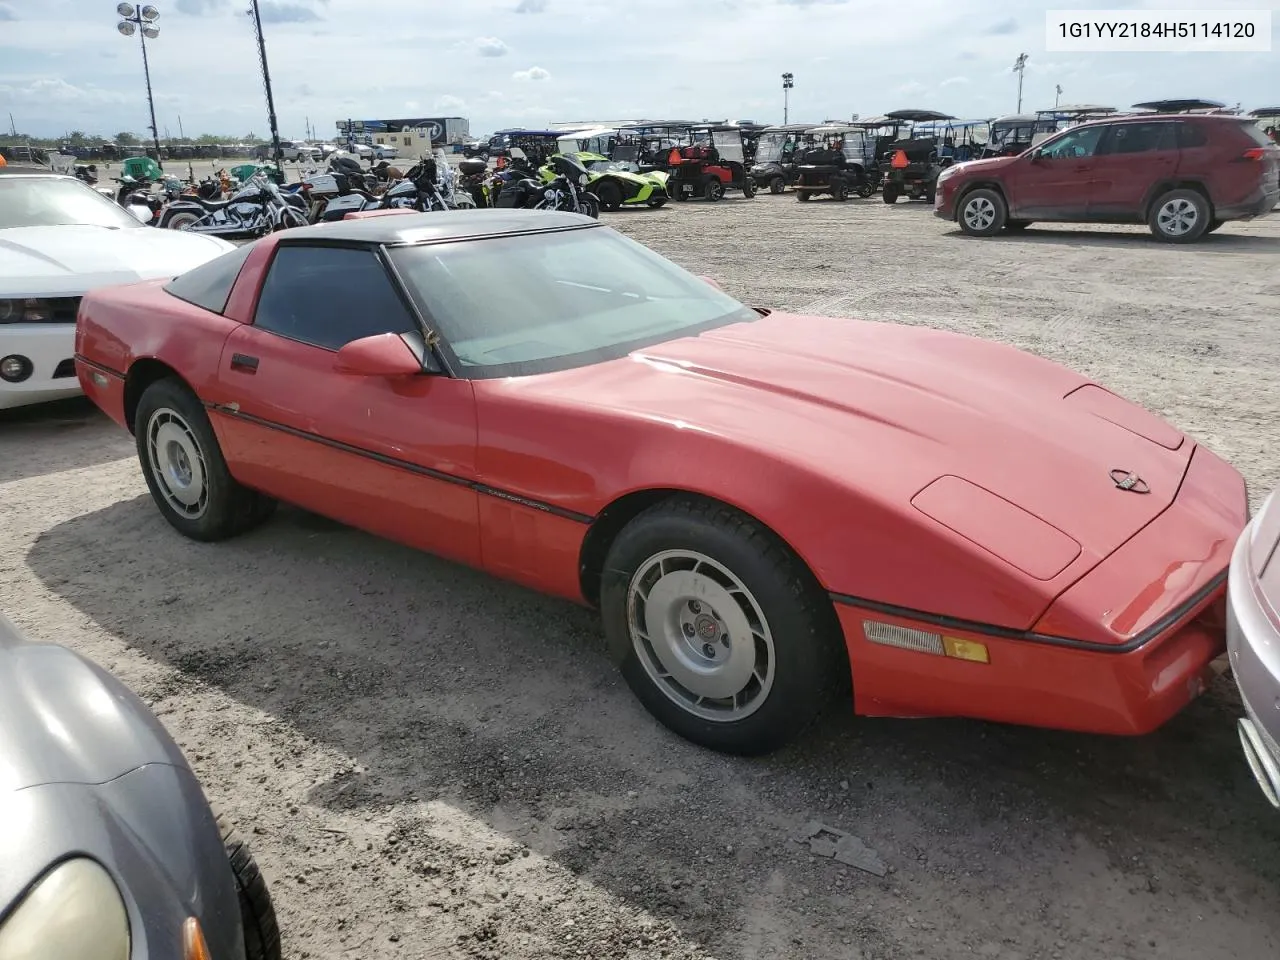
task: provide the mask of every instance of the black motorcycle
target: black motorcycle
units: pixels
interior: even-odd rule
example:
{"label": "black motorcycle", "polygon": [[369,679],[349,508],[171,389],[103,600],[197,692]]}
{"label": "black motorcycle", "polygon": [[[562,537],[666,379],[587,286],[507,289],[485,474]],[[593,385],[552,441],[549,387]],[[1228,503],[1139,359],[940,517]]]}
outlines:
{"label": "black motorcycle", "polygon": [[539,185],[542,194],[531,204],[531,208],[579,213],[598,220],[600,211],[598,198],[586,189],[590,178],[587,169],[575,156],[558,154],[550,158],[547,164],[556,175],[551,181]]}

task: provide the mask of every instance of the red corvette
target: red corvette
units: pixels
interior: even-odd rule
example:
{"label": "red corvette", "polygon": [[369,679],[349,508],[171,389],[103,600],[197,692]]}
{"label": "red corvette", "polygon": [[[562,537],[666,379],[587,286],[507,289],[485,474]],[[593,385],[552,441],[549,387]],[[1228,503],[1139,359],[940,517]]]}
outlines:
{"label": "red corvette", "polygon": [[1201,691],[1225,645],[1223,609],[1225,570],[1248,511],[1242,476],[1212,453],[1151,414],[1064,368],[1009,347],[936,330],[750,309],[639,244],[585,217],[547,212],[484,210],[363,219],[279,232],[169,281],[103,289],[84,297],[78,319],[76,368],[87,395],[135,436],[144,477],[164,518],[187,537],[217,541],[264,522],[278,499],[600,610],[609,646],[634,693],[657,718],[685,737],[721,751],[759,753],[784,743],[851,684],[854,711],[873,716],[954,715],[1102,733],[1141,734],[1161,725]]}

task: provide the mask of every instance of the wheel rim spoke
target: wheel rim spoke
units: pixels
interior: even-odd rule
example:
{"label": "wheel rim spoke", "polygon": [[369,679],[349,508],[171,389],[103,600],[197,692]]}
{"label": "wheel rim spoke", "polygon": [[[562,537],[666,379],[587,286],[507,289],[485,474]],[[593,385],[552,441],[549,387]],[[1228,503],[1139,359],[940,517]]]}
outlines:
{"label": "wheel rim spoke", "polygon": [[181,415],[169,408],[161,408],[151,415],[146,428],[146,446],[150,470],[157,489],[169,507],[179,515],[188,519],[199,519],[208,508],[209,496],[207,461],[193,430]]}

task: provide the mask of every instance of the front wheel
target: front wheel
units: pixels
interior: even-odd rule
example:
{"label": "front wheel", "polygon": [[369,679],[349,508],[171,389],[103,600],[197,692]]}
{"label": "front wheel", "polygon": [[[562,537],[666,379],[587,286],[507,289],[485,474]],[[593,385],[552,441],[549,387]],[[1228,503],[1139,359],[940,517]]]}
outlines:
{"label": "front wheel", "polygon": [[1195,190],[1185,189],[1174,189],[1160,196],[1152,206],[1148,219],[1149,228],[1157,239],[1172,243],[1188,243],[1196,241],[1207,232],[1211,221],[1210,206],[1204,195]]}
{"label": "front wheel", "polygon": [[982,237],[991,237],[1004,228],[1007,218],[1007,207],[1001,194],[989,188],[980,188],[965,195],[960,202],[958,220],[961,230],[968,235]]}
{"label": "front wheel", "polygon": [[601,205],[598,199],[591,194],[584,193],[580,195],[579,202],[582,213],[594,219],[599,219]]}
{"label": "front wheel", "polygon": [[843,202],[847,200],[848,196],[848,189],[843,179],[837,178],[830,183],[830,192],[833,199],[838,202]]}
{"label": "front wheel", "polygon": [[273,903],[264,878],[240,832],[224,814],[215,811],[215,818],[235,882],[241,916],[246,960],[280,960],[282,953],[280,933]]}
{"label": "front wheel", "polygon": [[859,198],[866,199],[870,197],[874,192],[874,188],[872,184],[866,181],[861,181],[856,188],[856,194]]}
{"label": "front wheel", "polygon": [[772,178],[769,182],[769,187],[770,193],[775,195],[783,193],[786,187],[785,178],[779,175]]}
{"label": "front wheel", "polygon": [[238,483],[231,475],[202,403],[186,386],[176,379],[161,379],[147,387],[139,401],[134,420],[136,446],[145,481],[158,508],[167,521],[184,536],[201,541],[216,541],[234,536],[262,523],[275,508],[275,501]]}
{"label": "front wheel", "polygon": [[623,198],[622,191],[618,184],[612,181],[607,180],[594,186],[592,191],[598,199],[600,208],[608,213],[616,211],[622,206]]}
{"label": "front wheel", "polygon": [[713,202],[721,200],[725,192],[723,184],[719,178],[713,177],[707,180],[704,189],[704,195],[706,200]]}
{"label": "front wheel", "polygon": [[680,496],[650,507],[629,523],[613,543],[605,561],[600,604],[609,646],[629,687],[650,713],[680,736],[714,750],[743,755],[761,754],[778,748],[799,734],[846,685],[849,674],[836,621],[829,602],[807,569],[776,536],[745,515],[715,501]]}
{"label": "front wheel", "polygon": [[899,190],[895,186],[887,185],[883,188],[882,195],[882,199],[885,204],[895,204],[898,200],[900,196]]}
{"label": "front wheel", "polygon": [[664,196],[651,199],[647,201],[647,206],[656,209],[664,206],[668,198],[665,196]]}

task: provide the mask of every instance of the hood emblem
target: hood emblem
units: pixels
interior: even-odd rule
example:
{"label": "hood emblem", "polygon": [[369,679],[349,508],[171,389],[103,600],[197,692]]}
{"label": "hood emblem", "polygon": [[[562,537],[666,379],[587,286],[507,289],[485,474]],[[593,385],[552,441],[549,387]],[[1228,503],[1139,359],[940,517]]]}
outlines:
{"label": "hood emblem", "polygon": [[1110,470],[1110,477],[1117,488],[1123,491],[1141,494],[1150,494],[1150,488],[1146,482],[1135,473],[1125,469],[1118,469]]}

